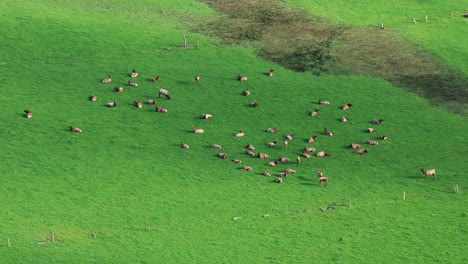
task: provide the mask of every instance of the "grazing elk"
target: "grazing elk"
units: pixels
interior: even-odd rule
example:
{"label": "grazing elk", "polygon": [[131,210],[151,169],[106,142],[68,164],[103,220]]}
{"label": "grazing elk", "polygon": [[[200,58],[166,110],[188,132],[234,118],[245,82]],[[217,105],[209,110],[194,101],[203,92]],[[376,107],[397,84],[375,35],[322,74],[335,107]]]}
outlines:
{"label": "grazing elk", "polygon": [[351,143],[350,146],[350,148],[354,149],[358,149],[362,146],[359,144],[355,143]]}
{"label": "grazing elk", "polygon": [[183,142],[181,142],[180,145],[181,148],[185,149],[189,149],[189,145]]}
{"label": "grazing elk", "polygon": [[134,69],[133,69],[131,74],[129,75],[133,78],[134,78],[138,76],[138,72]]}
{"label": "grazing elk", "polygon": [[210,146],[211,148],[220,149],[222,148],[222,146],[218,144],[211,144]]}
{"label": "grazing elk", "polygon": [[145,102],[148,104],[153,104],[151,105],[156,104],[156,100],[152,99],[150,99]]}
{"label": "grazing elk", "polygon": [[243,93],[244,96],[250,96],[251,94],[251,92],[247,90],[244,90]]}
{"label": "grazing elk", "polygon": [[220,158],[225,159],[228,157],[228,154],[226,153],[219,153],[216,155]]}
{"label": "grazing elk", "polygon": [[312,116],[316,116],[319,115],[319,111],[321,111],[319,109],[315,109],[313,112],[312,111],[310,115]]}
{"label": "grazing elk", "polygon": [[366,144],[371,145],[375,145],[376,146],[380,144],[376,141],[366,140]]}
{"label": "grazing elk", "polygon": [[106,107],[116,107],[117,105],[116,101],[112,101],[114,102],[110,102],[106,104]]}
{"label": "grazing elk", "polygon": [[97,97],[95,96],[90,96],[89,99],[90,101],[95,102],[97,101]]}
{"label": "grazing elk", "polygon": [[263,176],[268,177],[272,176],[271,175],[271,174],[267,172],[262,170],[260,174]]}
{"label": "grazing elk", "polygon": [[169,112],[168,111],[167,109],[159,106],[156,107],[156,112],[165,113]]}
{"label": "grazing elk", "polygon": [[274,70],[272,69],[270,69],[267,74],[267,76],[272,77],[273,75]]}
{"label": "grazing elk", "polygon": [[319,99],[318,102],[318,104],[324,105],[328,105],[331,103],[329,101],[325,101],[321,99]]}
{"label": "grazing elk", "polygon": [[343,105],[342,110],[348,110],[352,107],[352,103],[348,103],[348,104]]}
{"label": "grazing elk", "polygon": [[269,158],[269,155],[265,153],[258,153],[258,158],[260,159],[264,159]]}
{"label": "grazing elk", "polygon": [[123,91],[124,90],[123,87],[122,87],[118,86],[120,87],[115,87],[114,90],[119,93]]}
{"label": "grazing elk", "polygon": [[210,114],[203,114],[202,117],[202,119],[211,119],[213,116]]}
{"label": "grazing elk", "polygon": [[278,162],[277,160],[270,162],[267,164],[269,167],[273,167],[277,166]]}
{"label": "grazing elk", "polygon": [[136,107],[141,109],[143,106],[144,105],[140,102],[136,100],[135,99],[134,104]]}
{"label": "grazing elk", "polygon": [[242,76],[239,74],[238,73],[237,78],[238,80],[242,82],[244,82],[248,80],[248,78],[244,76]]}
{"label": "grazing elk", "polygon": [[148,81],[155,82],[157,82],[159,80],[160,76],[155,76],[157,77],[152,77],[148,78]]}
{"label": "grazing elk", "polygon": [[381,119],[377,119],[379,120],[374,119],[373,121],[372,119],[372,123],[378,125],[383,124],[381,123],[385,120]]}
{"label": "grazing elk", "polygon": [[249,150],[246,150],[245,153],[246,154],[250,156],[255,156],[255,153]]}
{"label": "grazing elk", "polygon": [[244,165],[244,167],[243,165],[241,169],[245,171],[251,171],[254,169],[250,166],[248,166]]}
{"label": "grazing elk", "polygon": [[235,134],[235,137],[242,137],[246,134],[242,131],[244,130],[240,130],[239,132]]}
{"label": "grazing elk", "polygon": [[356,151],[356,154],[362,154],[360,155],[368,153],[368,150],[366,149],[360,149]]}
{"label": "grazing elk", "polygon": [[276,183],[282,183],[283,179],[281,178],[277,178],[273,181]]}
{"label": "grazing elk", "polygon": [[127,86],[138,87],[138,84],[134,82],[133,82],[130,80],[128,80],[127,84],[129,85]]}
{"label": "grazing elk", "polygon": [[333,136],[333,133],[326,128],[324,128],[324,134],[328,136]]}
{"label": "grazing elk", "polygon": [[277,143],[279,141],[275,140],[270,142],[269,142],[266,144],[270,147],[274,147]]}
{"label": "grazing elk", "polygon": [[171,98],[171,97],[168,91],[169,90],[167,90],[163,88],[162,88],[160,89],[159,90],[159,97],[160,99],[161,95],[164,95],[169,101]]}
{"label": "grazing elk", "polygon": [[201,134],[204,133],[204,130],[200,128],[193,127],[192,130],[193,132],[197,134]]}
{"label": "grazing elk", "polygon": [[33,115],[31,111],[27,110],[24,110],[25,116],[27,118],[32,118]]}
{"label": "grazing elk", "polygon": [[81,133],[82,131],[80,128],[72,126],[69,127],[70,131],[78,133]]}
{"label": "grazing elk", "polygon": [[274,128],[269,128],[268,127],[267,132],[273,133],[276,133],[277,131],[277,127],[272,127]]}
{"label": "grazing elk", "polygon": [[108,83],[112,82],[112,80],[111,75],[108,75],[108,77],[101,80],[103,81],[100,82],[104,83]]}
{"label": "grazing elk", "polygon": [[330,156],[330,154],[325,151],[321,151],[315,154],[317,155],[315,156],[319,157]]}
{"label": "grazing elk", "polygon": [[431,169],[427,170],[423,168],[422,167],[421,172],[425,175],[426,179],[428,176],[432,176],[433,178],[437,178],[436,171],[435,169]]}
{"label": "grazing elk", "polygon": [[317,135],[313,135],[314,136],[310,137],[309,136],[308,143],[314,143],[317,137]]}

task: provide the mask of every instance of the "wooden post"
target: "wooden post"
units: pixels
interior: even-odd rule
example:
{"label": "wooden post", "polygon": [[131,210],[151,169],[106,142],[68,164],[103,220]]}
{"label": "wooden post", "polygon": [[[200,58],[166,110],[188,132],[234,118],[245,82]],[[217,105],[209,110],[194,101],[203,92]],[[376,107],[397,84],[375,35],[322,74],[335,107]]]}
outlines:
{"label": "wooden post", "polygon": [[425,21],[428,22],[428,16],[426,14],[425,19]]}
{"label": "wooden post", "polygon": [[406,191],[404,191],[403,194],[403,200],[407,199],[406,198]]}
{"label": "wooden post", "polygon": [[187,48],[188,47],[186,35],[185,34],[183,35],[184,41],[184,48]]}
{"label": "wooden post", "polygon": [[11,247],[10,239],[9,238],[7,239],[8,247]]}
{"label": "wooden post", "polygon": [[349,201],[349,207],[352,207],[352,199],[350,196]]}
{"label": "wooden post", "polygon": [[384,28],[384,22],[382,20],[380,28],[383,30]]}
{"label": "wooden post", "polygon": [[454,189],[455,194],[459,194],[459,189],[457,184],[456,186],[455,184]]}
{"label": "wooden post", "polygon": [[415,17],[413,17],[413,22],[416,23],[417,23]]}

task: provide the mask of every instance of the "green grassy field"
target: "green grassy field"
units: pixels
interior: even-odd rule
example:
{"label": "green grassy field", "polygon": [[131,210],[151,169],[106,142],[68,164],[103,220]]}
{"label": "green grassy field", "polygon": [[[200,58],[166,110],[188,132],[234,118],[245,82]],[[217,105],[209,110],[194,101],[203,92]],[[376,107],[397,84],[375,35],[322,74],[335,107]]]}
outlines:
{"label": "green grassy field", "polygon": [[[0,169],[0,263],[7,263],[404,263],[463,263],[468,261],[466,252],[468,213],[465,193],[467,164],[466,118],[432,106],[426,100],[379,79],[361,76],[314,75],[293,72],[257,57],[254,48],[222,45],[218,40],[190,32],[188,25],[216,15],[207,5],[192,1],[107,1],[77,1],[9,2],[0,4],[1,34],[0,66],[3,70],[1,101],[0,131],[2,145]],[[331,153],[330,157],[305,159],[298,166],[293,162],[269,169],[265,164],[281,155],[294,159],[306,145]],[[379,146],[366,146],[370,153],[360,156],[347,147],[351,143],[364,143],[366,139],[377,140],[383,134],[390,136],[388,141],[379,141]],[[276,174],[286,168],[297,169],[280,184],[273,183],[274,177],[260,177],[261,169]],[[133,100],[143,101],[157,99],[157,105],[168,108],[168,114],[156,113],[153,105],[145,104],[141,110],[132,105]],[[296,137],[285,150],[281,145],[268,148],[266,142],[281,139],[292,131]],[[244,154],[246,142],[252,143],[258,152],[269,153],[270,159],[262,160]],[[126,86],[131,69],[139,70],[138,88]],[[319,186],[314,173],[319,167],[330,180],[327,186]],[[439,179],[425,179],[419,169],[437,168]],[[161,86],[170,90],[173,100],[156,97]],[[249,76],[248,82],[236,81],[237,72]],[[23,118],[24,108],[35,113],[32,119]],[[162,76],[157,84],[145,80],[154,75]],[[99,81],[112,74],[113,82],[105,85]],[[315,133],[318,141],[310,145],[305,140]],[[353,102],[353,108],[345,113],[340,106]],[[322,135],[325,126],[335,133],[333,137]],[[70,125],[83,129],[81,134],[68,131]],[[204,128],[205,134],[193,134],[192,127]],[[331,101],[329,106],[317,105],[319,98]],[[200,119],[203,113],[213,113],[213,120]],[[213,142],[224,146],[220,151],[208,147]],[[384,118],[383,125],[375,126],[369,121]],[[116,100],[119,107],[107,108],[104,104]],[[272,67],[276,75],[270,79],[264,74]],[[184,33],[191,48],[182,49]],[[221,151],[229,154],[226,160],[215,157]],[[195,74],[202,75],[199,86],[192,80]],[[343,114],[351,119],[347,124],[338,121]],[[279,127],[276,134],[265,132],[268,127]],[[245,131],[245,138],[233,137],[240,129]],[[190,144],[190,149],[179,148],[180,141]],[[250,97],[240,95],[245,88],[253,93]],[[309,116],[316,107],[320,109],[320,116]],[[255,169],[250,172],[240,170],[243,164]],[[375,127],[376,134],[365,133],[367,127]],[[123,93],[114,92],[115,86],[123,86]],[[97,103],[87,100],[92,95],[99,97]],[[258,109],[248,106],[253,101],[260,103]],[[461,61],[447,60],[448,64],[461,65]],[[242,164],[231,163],[229,159],[242,159]],[[458,195],[452,191],[455,184],[461,189]],[[322,211],[327,206],[334,210]]]}

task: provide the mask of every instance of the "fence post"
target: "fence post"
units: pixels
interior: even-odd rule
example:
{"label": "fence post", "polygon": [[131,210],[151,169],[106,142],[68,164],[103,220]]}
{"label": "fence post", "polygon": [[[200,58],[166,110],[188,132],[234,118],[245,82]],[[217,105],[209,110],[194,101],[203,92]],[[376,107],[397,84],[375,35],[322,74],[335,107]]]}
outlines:
{"label": "fence post", "polygon": [[406,198],[406,191],[404,191],[403,194],[403,200],[407,199]]}

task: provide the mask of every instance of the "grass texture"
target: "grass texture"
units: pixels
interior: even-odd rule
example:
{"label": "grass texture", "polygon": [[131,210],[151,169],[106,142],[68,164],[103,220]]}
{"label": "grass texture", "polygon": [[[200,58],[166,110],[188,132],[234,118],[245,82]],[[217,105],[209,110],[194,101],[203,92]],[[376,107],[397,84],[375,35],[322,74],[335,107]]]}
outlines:
{"label": "grass texture", "polygon": [[[1,2],[0,53],[1,80],[2,84],[0,126],[2,149],[0,155],[0,263],[275,263],[361,263],[365,262],[466,263],[467,210],[465,197],[467,144],[465,134],[468,128],[465,118],[429,105],[427,101],[381,80],[362,76],[311,75],[293,72],[257,58],[253,49],[219,44],[218,40],[189,32],[185,23],[214,15],[206,5],[191,1],[77,1]],[[330,152],[331,157],[304,159],[298,167],[293,161],[271,169],[265,164],[281,155],[294,159],[306,145]],[[379,146],[366,146],[370,153],[360,156],[348,148],[348,144],[376,140],[383,134],[390,136],[388,141],[379,141]],[[286,168],[297,169],[280,184],[258,174],[262,170],[276,173]],[[150,104],[139,109],[132,105],[133,100],[145,101],[154,97],[158,105],[168,109],[168,113],[157,113]],[[253,144],[258,152],[269,153],[270,159],[262,160],[244,155],[246,142]],[[280,140],[291,131],[296,136],[287,148],[266,146],[267,141]],[[419,168],[437,168],[439,179],[424,179]],[[319,186],[314,173],[319,167],[330,180],[328,186]],[[221,144],[230,157],[225,160],[215,157],[219,151],[208,147],[213,143]],[[141,75],[133,79],[140,87],[126,87],[131,69],[137,69]],[[168,88],[173,99],[157,98],[160,87]],[[35,113],[32,119],[23,118],[24,108]],[[335,133],[331,138],[322,134],[325,126]],[[112,74],[113,82],[105,85],[99,81]],[[68,126],[81,127],[82,133],[70,133]],[[247,82],[238,82],[237,72],[250,78]],[[317,133],[317,142],[308,145],[306,139]],[[193,134],[192,127],[204,128],[205,134]],[[157,75],[162,77],[156,84],[145,79]],[[384,118],[383,125],[375,126],[370,120]],[[267,127],[279,127],[276,135],[266,132]],[[119,107],[107,108],[104,104],[116,100]],[[353,102],[350,111],[342,111],[341,105]],[[326,106],[316,104],[320,98],[332,101]],[[271,79],[264,74],[272,67],[276,74]],[[253,166],[251,173],[240,170],[241,165]],[[182,49],[184,33],[191,48]],[[212,120],[200,119],[203,113],[213,114]],[[348,124],[338,121],[343,114],[350,118]],[[243,138],[233,137],[240,129],[246,132]],[[320,109],[320,116],[309,116],[316,107]],[[376,127],[375,135],[364,132],[369,127]],[[201,74],[200,85],[193,81],[195,74]],[[253,93],[249,98],[240,94],[246,89]],[[457,196],[451,189],[457,184],[461,191]],[[116,85],[125,87],[122,93],[114,92]],[[190,149],[179,148],[182,141],[190,145]],[[97,103],[87,100],[92,95],[99,97]],[[248,106],[253,101],[260,103],[258,109]],[[228,160],[238,158],[244,161],[239,165]]]}

